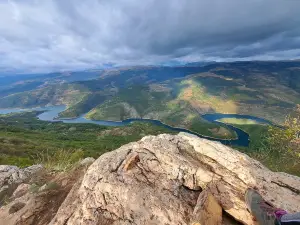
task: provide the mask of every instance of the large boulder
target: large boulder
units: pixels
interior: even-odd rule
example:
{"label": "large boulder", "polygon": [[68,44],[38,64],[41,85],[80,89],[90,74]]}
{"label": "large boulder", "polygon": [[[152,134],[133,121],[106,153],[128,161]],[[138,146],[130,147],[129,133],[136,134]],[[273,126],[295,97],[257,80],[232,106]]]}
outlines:
{"label": "large boulder", "polygon": [[[128,144],[115,151],[104,154],[90,166],[82,181],[79,189],[73,189],[54,217],[50,224],[54,225],[73,224],[86,224],[90,225],[103,224],[138,224],[142,225],[157,224],[201,224],[202,221],[194,221],[204,219],[203,210],[213,211],[211,207],[216,208],[218,218],[222,212],[220,208],[224,210],[226,217],[227,213],[237,221],[244,224],[256,224],[248,211],[244,199],[244,195],[247,188],[254,187],[258,189],[265,199],[271,202],[277,207],[283,208],[291,212],[300,211],[300,178],[283,173],[276,173],[272,172],[256,161],[244,154],[218,143],[195,137],[184,133],[177,135],[169,135],[149,136],[144,138],[139,142]],[[221,220],[213,220],[219,224]],[[200,209],[207,205],[207,209]],[[205,191],[205,195],[200,193]]]}

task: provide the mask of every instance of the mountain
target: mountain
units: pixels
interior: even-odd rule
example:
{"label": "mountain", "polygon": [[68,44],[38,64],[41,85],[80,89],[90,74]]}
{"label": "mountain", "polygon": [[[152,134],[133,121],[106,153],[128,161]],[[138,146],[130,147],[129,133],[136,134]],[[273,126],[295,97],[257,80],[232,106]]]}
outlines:
{"label": "mountain", "polygon": [[148,136],[139,141],[125,145],[114,151],[104,154],[96,160],[92,158],[87,158],[75,164],[73,169],[60,173],[43,169],[43,165],[36,165],[23,169],[13,166],[0,166],[0,187],[1,193],[6,195],[6,204],[0,208],[0,217],[3,224],[69,225],[76,224],[104,225],[115,224],[137,224],[141,225],[156,224],[180,224],[184,225],[197,224],[238,224],[253,225],[257,223],[247,208],[245,193],[247,189],[255,187],[265,200],[272,203],[275,208],[282,208],[291,213],[300,211],[300,178],[289,174],[272,172],[257,161],[244,154],[221,144],[196,137],[188,134],[181,133],[177,135],[164,134],[157,136]]}
{"label": "mountain", "polygon": [[279,124],[283,123],[284,119],[300,101],[300,61],[253,61],[251,62],[216,63],[200,66],[196,63],[173,67],[159,66],[138,66],[108,69],[100,71],[92,71],[91,77],[98,74],[98,79],[88,79],[87,73],[54,74],[27,81],[20,86],[17,82],[11,88],[0,91],[0,108],[23,107],[30,107],[65,104],[69,107],[59,115],[62,117],[77,117],[83,114],[87,113],[86,117],[96,120],[123,120],[131,117],[157,119],[167,124],[188,128],[195,131],[206,130],[205,134],[211,135],[211,130],[216,126],[211,126],[200,118],[198,114],[215,113],[245,114],[264,118]]}
{"label": "mountain", "polygon": [[64,83],[68,83],[87,80],[94,79],[98,78],[102,72],[102,70],[96,70],[92,71],[68,72],[63,72],[44,74],[26,74],[10,76],[0,77],[0,97],[4,97],[11,94],[20,93],[37,89],[45,87],[51,85],[56,85]]}

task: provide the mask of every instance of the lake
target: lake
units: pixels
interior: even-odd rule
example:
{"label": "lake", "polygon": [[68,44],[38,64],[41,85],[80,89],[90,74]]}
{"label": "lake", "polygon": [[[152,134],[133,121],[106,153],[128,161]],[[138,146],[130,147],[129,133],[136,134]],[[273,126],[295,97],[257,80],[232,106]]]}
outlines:
{"label": "lake", "polygon": [[65,110],[66,106],[51,106],[47,107],[44,107],[28,109],[0,109],[0,114],[4,114],[36,110],[41,111],[46,111],[38,115],[38,118],[43,121],[47,121],[54,122],[60,121],[66,123],[87,123],[96,124],[104,126],[115,126],[113,127],[121,126],[125,126],[130,124],[134,122],[146,122],[151,123],[155,125],[162,126],[171,130],[179,132],[186,132],[197,136],[203,138],[214,141],[218,141],[226,145],[248,146],[250,141],[247,133],[242,130],[231,125],[220,122],[218,120],[225,118],[250,119],[260,123],[272,125],[272,123],[264,119],[248,115],[230,114],[222,114],[218,113],[201,115],[203,116],[201,117],[210,122],[220,125],[224,125],[228,128],[236,132],[237,136],[237,139],[227,140],[209,137],[193,132],[187,129],[169,126],[170,125],[165,124],[158,120],[146,119],[138,119],[134,118],[121,121],[114,121],[96,120],[98,121],[90,120],[85,118],[85,114],[77,118],[71,119],[56,119],[59,113]]}

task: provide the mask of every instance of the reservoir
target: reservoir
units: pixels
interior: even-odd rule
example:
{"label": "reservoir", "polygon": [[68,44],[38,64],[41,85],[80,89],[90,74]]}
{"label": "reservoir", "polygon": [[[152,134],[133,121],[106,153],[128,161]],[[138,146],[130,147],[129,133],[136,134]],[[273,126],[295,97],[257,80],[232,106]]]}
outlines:
{"label": "reservoir", "polygon": [[173,127],[163,123],[159,120],[147,119],[140,119],[134,118],[121,121],[91,120],[85,118],[85,114],[77,118],[67,119],[56,119],[59,113],[65,110],[66,106],[50,106],[46,107],[27,109],[0,109],[0,114],[4,114],[20,112],[37,110],[38,111],[46,111],[38,115],[38,118],[43,121],[47,121],[54,122],[60,121],[66,123],[87,123],[96,124],[104,126],[111,126],[115,127],[122,126],[126,126],[134,122],[146,122],[151,123],[155,125],[162,126],[171,130],[178,132],[186,132],[197,136],[203,138],[214,141],[218,141],[226,145],[248,146],[250,141],[248,133],[247,133],[242,130],[231,125],[220,122],[218,120],[226,118],[247,119],[253,120],[259,123],[265,124],[272,125],[272,123],[264,119],[248,115],[230,114],[223,114],[217,113],[211,114],[199,115],[204,119],[210,122],[220,125],[224,125],[228,128],[234,131],[237,135],[236,139],[227,140],[210,137],[205,136],[183,128]]}

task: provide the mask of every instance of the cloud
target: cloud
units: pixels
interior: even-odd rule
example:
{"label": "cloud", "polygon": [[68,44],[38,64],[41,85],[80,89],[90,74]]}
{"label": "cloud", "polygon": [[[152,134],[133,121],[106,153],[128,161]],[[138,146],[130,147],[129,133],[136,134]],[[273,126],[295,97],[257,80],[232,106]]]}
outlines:
{"label": "cloud", "polygon": [[54,0],[0,0],[0,71],[16,71],[31,72],[96,68],[106,64],[124,65],[160,63],[173,60],[182,61],[214,60],[221,61],[227,61],[253,59],[291,59],[300,57],[300,1],[264,0],[251,0],[247,1],[235,0],[142,0],[74,0],[70,1]]}

